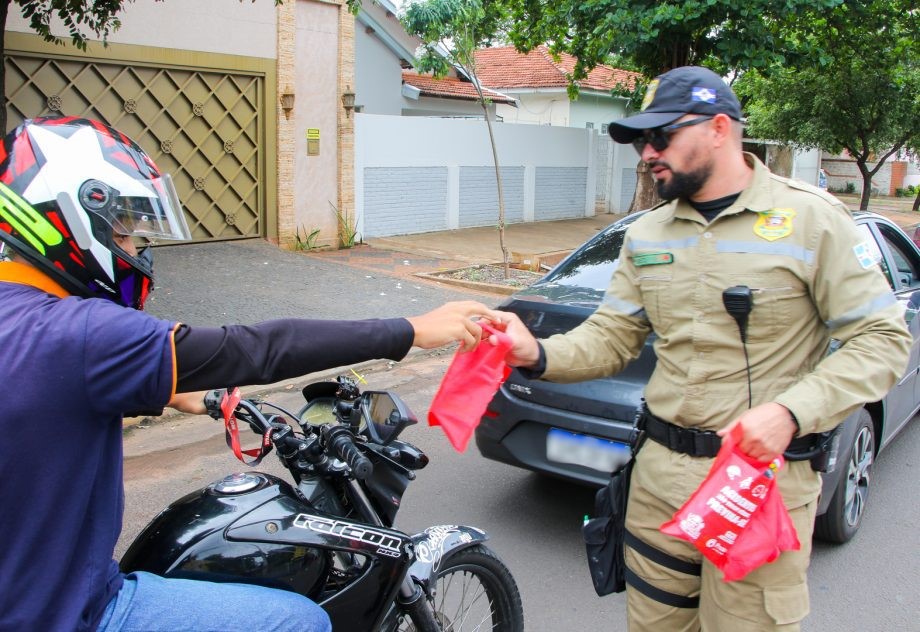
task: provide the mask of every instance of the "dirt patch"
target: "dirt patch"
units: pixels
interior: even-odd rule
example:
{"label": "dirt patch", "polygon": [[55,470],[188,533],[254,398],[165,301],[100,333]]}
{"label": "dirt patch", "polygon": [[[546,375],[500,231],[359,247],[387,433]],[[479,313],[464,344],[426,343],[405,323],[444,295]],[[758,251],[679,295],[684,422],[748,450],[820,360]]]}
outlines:
{"label": "dirt patch", "polygon": [[507,279],[502,264],[484,264],[429,273],[421,273],[416,276],[448,284],[456,285],[488,292],[509,295],[527,287],[542,277],[544,273],[509,267]]}

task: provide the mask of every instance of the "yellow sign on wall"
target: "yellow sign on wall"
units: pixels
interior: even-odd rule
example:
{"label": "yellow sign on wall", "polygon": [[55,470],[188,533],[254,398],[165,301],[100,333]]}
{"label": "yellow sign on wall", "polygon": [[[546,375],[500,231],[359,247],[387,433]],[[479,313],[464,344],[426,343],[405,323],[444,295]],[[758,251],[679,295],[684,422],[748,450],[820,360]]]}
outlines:
{"label": "yellow sign on wall", "polygon": [[320,128],[307,128],[306,132],[307,144],[307,152],[308,156],[318,156],[320,152]]}

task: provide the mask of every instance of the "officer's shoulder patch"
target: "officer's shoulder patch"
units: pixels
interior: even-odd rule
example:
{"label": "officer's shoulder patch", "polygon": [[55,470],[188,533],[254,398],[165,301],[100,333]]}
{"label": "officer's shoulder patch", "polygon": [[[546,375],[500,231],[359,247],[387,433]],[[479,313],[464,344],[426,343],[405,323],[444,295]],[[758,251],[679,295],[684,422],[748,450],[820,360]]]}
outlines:
{"label": "officer's shoulder patch", "polygon": [[864,241],[854,246],[853,251],[862,268],[867,269],[877,264],[881,261],[880,253],[877,253],[870,245],[868,241]]}

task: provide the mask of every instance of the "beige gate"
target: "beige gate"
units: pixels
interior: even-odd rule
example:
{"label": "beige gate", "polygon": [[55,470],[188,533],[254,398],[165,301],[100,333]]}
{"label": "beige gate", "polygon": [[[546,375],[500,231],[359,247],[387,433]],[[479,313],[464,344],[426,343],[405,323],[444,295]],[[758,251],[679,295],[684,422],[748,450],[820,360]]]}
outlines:
{"label": "beige gate", "polygon": [[265,98],[266,80],[265,73],[202,69],[183,66],[147,65],[136,60],[118,61],[8,50],[6,58],[7,125],[10,129],[28,117],[56,114],[98,118],[133,138],[148,152],[159,167],[172,175],[195,241],[266,236],[266,171],[264,151],[266,144]]}

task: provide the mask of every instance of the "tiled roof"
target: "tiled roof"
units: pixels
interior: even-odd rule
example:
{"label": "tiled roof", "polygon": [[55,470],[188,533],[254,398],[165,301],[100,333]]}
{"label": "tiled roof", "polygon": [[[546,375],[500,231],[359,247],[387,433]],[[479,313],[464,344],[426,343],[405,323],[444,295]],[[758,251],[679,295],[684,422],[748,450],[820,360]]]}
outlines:
{"label": "tiled roof", "polygon": [[[564,88],[569,84],[565,74],[574,72],[576,58],[571,55],[562,53],[557,62],[550,53],[547,46],[542,45],[526,54],[518,53],[514,47],[497,47],[477,50],[475,54],[477,75],[482,83],[493,88]],[[578,82],[579,88],[603,91],[609,91],[619,83],[625,83],[631,88],[639,74],[603,65],[599,65],[590,71],[586,78]]]}
{"label": "tiled roof", "polygon": [[[452,77],[435,78],[430,75],[421,75],[411,71],[403,70],[402,75],[403,82],[420,90],[422,96],[427,96],[471,100],[475,100],[479,98],[476,90],[472,83]],[[493,90],[483,88],[484,95],[496,103],[503,103],[514,104],[514,99]]]}

